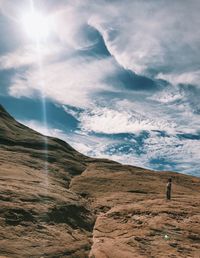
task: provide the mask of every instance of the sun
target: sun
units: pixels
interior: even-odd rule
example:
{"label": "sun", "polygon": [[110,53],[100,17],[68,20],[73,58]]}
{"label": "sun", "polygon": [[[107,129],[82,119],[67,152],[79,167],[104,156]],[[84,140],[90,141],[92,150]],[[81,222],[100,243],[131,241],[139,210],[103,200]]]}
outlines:
{"label": "sun", "polygon": [[47,39],[50,35],[52,28],[52,21],[50,17],[43,14],[35,10],[31,10],[30,12],[25,13],[22,17],[21,21],[25,31],[28,37],[33,40],[39,43],[40,42],[46,41]]}

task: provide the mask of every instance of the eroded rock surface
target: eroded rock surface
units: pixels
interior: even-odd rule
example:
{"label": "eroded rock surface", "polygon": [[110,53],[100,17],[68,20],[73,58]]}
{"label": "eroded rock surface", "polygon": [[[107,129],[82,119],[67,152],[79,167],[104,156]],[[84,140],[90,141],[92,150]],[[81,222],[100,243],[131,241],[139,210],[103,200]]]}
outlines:
{"label": "eroded rock surface", "polygon": [[[70,187],[74,192],[87,194],[93,208],[96,212],[97,217],[93,233],[93,245],[90,253],[90,257],[101,258],[121,258],[144,257],[148,258],[152,257],[200,257],[200,179],[176,173],[163,173],[149,171],[134,167],[116,165],[96,164],[90,166],[79,176],[72,180]],[[165,188],[167,180],[171,175],[173,178],[173,197],[171,201],[165,201]]]}
{"label": "eroded rock surface", "polygon": [[[162,173],[150,171],[141,168],[120,165],[119,163],[106,160],[89,158],[79,153],[67,144],[60,140],[44,136],[16,122],[4,109],[0,106],[0,199],[1,203],[0,210],[0,257],[77,257],[113,258],[152,257],[200,257],[200,179],[193,177],[170,172]],[[165,201],[165,191],[166,181],[169,176],[173,177],[172,201]]]}

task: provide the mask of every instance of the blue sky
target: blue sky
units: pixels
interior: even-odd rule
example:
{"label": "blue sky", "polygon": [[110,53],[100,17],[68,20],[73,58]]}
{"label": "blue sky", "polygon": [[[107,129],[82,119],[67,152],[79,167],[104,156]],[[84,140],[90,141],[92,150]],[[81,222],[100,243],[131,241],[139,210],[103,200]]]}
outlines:
{"label": "blue sky", "polygon": [[[200,154],[200,58],[199,49],[200,45],[199,14],[200,2],[196,0],[174,0],[164,1],[160,0],[90,1],[21,0],[0,0],[0,101],[17,120],[43,133],[64,139],[78,150],[90,156],[110,158],[121,162],[158,170],[171,170],[199,176]],[[33,19],[31,25],[26,18],[30,17],[31,3],[38,18]]]}

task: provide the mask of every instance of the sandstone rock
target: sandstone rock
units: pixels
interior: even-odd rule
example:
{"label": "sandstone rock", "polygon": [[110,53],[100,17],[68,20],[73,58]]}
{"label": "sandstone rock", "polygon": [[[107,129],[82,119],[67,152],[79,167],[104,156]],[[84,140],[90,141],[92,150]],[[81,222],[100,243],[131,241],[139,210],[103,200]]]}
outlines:
{"label": "sandstone rock", "polygon": [[[18,123],[0,106],[0,199],[1,203],[0,210],[0,257],[73,257],[118,258],[149,257],[200,257],[200,179],[193,177],[171,172],[155,172],[136,167],[122,165],[116,162],[102,159],[93,159],[85,156],[75,150],[66,143],[60,140],[44,136]],[[169,176],[173,177],[172,201],[165,201],[165,186]]]}

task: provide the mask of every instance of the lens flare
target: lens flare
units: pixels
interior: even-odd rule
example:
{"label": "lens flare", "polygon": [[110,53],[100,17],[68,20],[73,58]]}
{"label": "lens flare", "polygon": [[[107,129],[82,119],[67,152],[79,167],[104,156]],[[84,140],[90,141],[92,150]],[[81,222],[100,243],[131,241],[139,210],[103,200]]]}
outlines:
{"label": "lens flare", "polygon": [[33,10],[29,13],[25,14],[22,18],[22,23],[25,31],[28,36],[29,37],[34,40],[39,41],[43,41],[47,39],[50,34],[51,28],[52,23],[51,20],[48,16],[46,17],[41,14],[42,13],[37,12],[34,10]]}
{"label": "lens flare", "polygon": [[52,16],[46,13],[46,14],[41,12],[35,5],[33,0],[30,0],[30,6],[28,9],[24,9],[21,14],[21,23],[27,36],[34,41],[41,43],[42,42],[47,40],[53,30],[53,24],[54,24]]}
{"label": "lens flare", "polygon": [[[43,120],[44,127],[48,129],[47,120],[46,100],[45,87],[45,79],[43,59],[43,55],[42,53],[43,47],[47,45],[46,43],[52,29],[52,21],[49,15],[45,15],[38,11],[34,4],[34,0],[30,0],[30,8],[25,13],[25,10],[21,16],[21,21],[27,35],[31,40],[34,47],[37,59],[37,66],[36,66],[38,73],[38,84],[41,85],[42,92],[41,97],[42,108]],[[48,191],[49,184],[48,177],[48,138],[44,136],[43,140],[44,142],[44,146],[43,151],[45,156],[44,165],[45,178],[44,183],[44,187],[45,191]]]}

